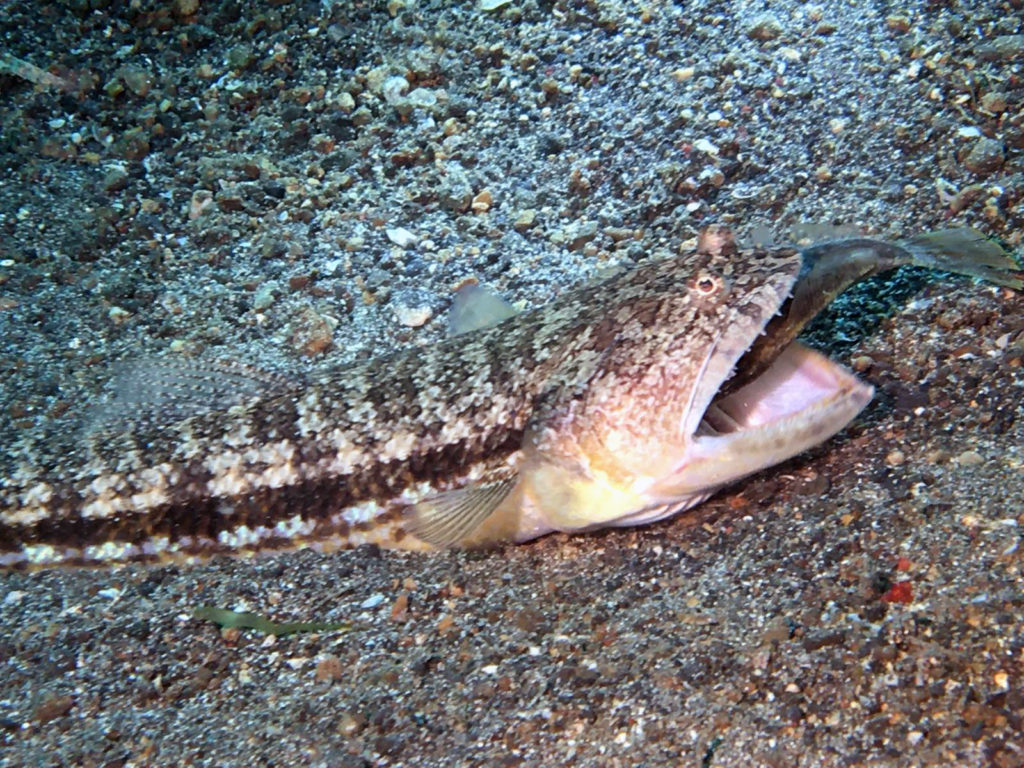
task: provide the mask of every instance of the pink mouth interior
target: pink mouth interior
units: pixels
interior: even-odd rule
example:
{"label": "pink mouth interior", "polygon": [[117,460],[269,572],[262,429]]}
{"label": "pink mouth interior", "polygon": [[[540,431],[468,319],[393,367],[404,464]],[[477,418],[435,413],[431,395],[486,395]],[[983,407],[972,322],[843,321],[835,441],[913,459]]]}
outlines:
{"label": "pink mouth interior", "polygon": [[855,398],[865,405],[871,397],[871,390],[850,373],[821,354],[798,343],[792,343],[779,357],[767,371],[735,392],[712,403],[705,416],[698,434],[724,434],[766,426],[807,411],[840,395],[853,391]]}

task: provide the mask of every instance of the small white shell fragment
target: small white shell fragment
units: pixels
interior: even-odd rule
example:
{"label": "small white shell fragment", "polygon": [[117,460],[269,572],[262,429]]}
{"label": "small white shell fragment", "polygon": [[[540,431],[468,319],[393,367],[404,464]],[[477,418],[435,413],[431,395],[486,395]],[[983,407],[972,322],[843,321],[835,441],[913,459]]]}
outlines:
{"label": "small white shell fragment", "polygon": [[409,248],[417,245],[419,237],[406,228],[398,227],[386,229],[386,234],[389,240],[396,245],[402,248]]}
{"label": "small white shell fragment", "polygon": [[693,144],[693,148],[699,151],[712,155],[718,155],[719,151],[718,147],[706,138],[697,139]]}
{"label": "small white shell fragment", "polygon": [[479,0],[478,8],[483,11],[488,12],[497,10],[511,2],[511,0]]}
{"label": "small white shell fragment", "polygon": [[430,90],[423,88],[416,88],[407,95],[407,101],[417,107],[427,109],[437,105],[437,96]]}
{"label": "small white shell fragment", "polygon": [[386,102],[393,104],[399,101],[409,88],[409,83],[405,76],[395,76],[387,78],[382,85],[382,93]]}
{"label": "small white shell fragment", "polygon": [[395,316],[400,324],[407,327],[420,327],[430,320],[433,315],[433,310],[429,305],[413,306],[398,305],[394,309]]}

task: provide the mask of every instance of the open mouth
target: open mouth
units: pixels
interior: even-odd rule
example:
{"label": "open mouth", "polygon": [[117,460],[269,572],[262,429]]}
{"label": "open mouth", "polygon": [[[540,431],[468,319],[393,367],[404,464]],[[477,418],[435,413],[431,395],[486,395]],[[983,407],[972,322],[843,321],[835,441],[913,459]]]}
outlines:
{"label": "open mouth", "polygon": [[735,391],[715,398],[704,415],[696,436],[719,435],[768,428],[777,424],[803,420],[828,408],[836,401],[851,398],[862,407],[870,400],[873,390],[843,367],[816,351],[798,342],[792,342],[779,356],[767,370]]}
{"label": "open mouth", "polygon": [[716,396],[705,412],[684,460],[673,473],[657,482],[651,491],[654,497],[669,499],[710,492],[735,480],[786,460],[828,439],[845,427],[871,400],[874,390],[840,365],[798,342],[791,342],[763,373],[734,391]]}

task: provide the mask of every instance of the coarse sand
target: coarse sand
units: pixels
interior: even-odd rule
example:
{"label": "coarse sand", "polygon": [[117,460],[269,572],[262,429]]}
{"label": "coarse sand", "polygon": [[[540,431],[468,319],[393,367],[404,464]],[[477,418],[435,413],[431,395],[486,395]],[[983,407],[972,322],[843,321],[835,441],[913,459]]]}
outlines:
{"label": "coarse sand", "polygon": [[[569,286],[679,249],[709,223],[728,223],[741,237],[783,240],[846,230],[893,238],[950,226],[974,226],[1020,254],[1024,219],[1024,38],[1020,2],[757,2],[346,1],[238,3],[233,0],[9,0],[0,7],[0,373],[0,445],[27,435],[70,441],[118,361],[149,354],[232,356],[280,370],[316,369],[442,338],[454,289],[474,278],[522,308],[540,305]],[[368,547],[323,556],[309,551],[198,564],[0,574],[0,763],[4,766],[999,766],[1024,766],[1024,295],[967,280],[903,271],[852,290],[815,323],[807,338],[877,387],[876,401],[834,441],[733,487],[685,516],[650,527],[561,536],[489,552],[399,553]],[[213,625],[192,613],[202,605],[257,613],[281,622],[351,623],[351,629],[275,635]]]}

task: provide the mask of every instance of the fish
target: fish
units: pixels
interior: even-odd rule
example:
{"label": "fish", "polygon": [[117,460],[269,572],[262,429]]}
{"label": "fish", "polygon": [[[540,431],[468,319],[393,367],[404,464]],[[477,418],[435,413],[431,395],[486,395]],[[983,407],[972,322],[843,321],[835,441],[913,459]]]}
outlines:
{"label": "fish", "polygon": [[80,428],[19,435],[0,457],[0,566],[8,569],[141,562],[197,562],[218,554],[240,555],[307,548],[327,552],[368,543],[414,551],[525,542],[547,534],[646,524],[673,516],[741,480],[825,442],[849,424],[873,398],[872,386],[796,338],[806,324],[848,286],[872,274],[908,264],[968,274],[1019,290],[1023,281],[1014,259],[975,230],[956,228],[895,242],[853,237],[801,247],[740,245],[724,230],[709,230],[696,247],[571,290],[538,309],[491,319],[429,347],[406,348],[370,361],[306,374],[270,372],[236,362],[155,358],[131,362],[113,376],[112,395]]}

